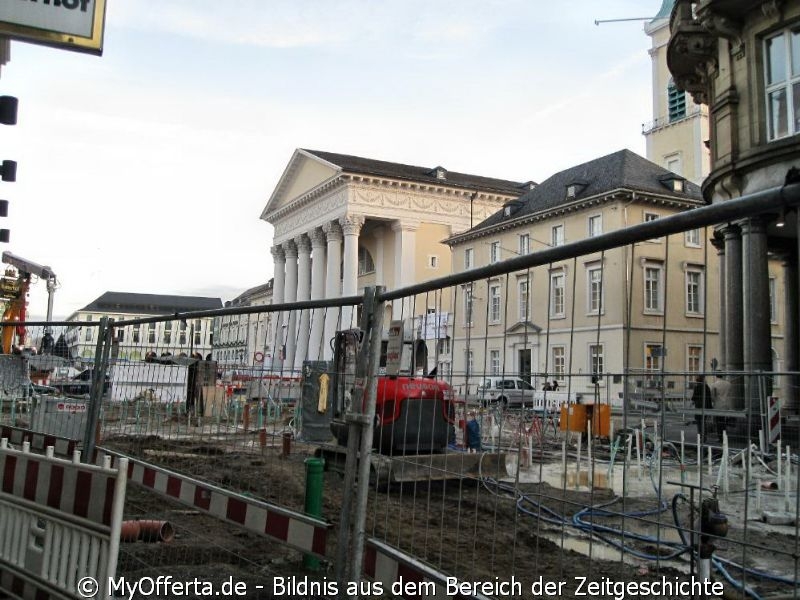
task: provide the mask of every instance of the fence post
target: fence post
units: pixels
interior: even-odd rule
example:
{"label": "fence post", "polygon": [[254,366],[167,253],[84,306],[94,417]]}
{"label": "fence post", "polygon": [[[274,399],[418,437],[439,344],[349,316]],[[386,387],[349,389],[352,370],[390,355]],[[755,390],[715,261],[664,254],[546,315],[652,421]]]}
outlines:
{"label": "fence post", "polygon": [[[383,314],[383,304],[377,299],[384,287],[379,287],[366,290],[363,310],[366,332],[369,337],[364,340],[361,364],[366,364],[366,376],[362,390],[363,417],[358,469],[358,475],[353,533],[354,539],[350,581],[360,581],[363,570],[363,554],[365,542],[365,528],[370,482],[370,468],[376,409],[377,383],[381,346]],[[360,394],[356,394],[356,401]]]}
{"label": "fence post", "polygon": [[83,438],[81,460],[85,463],[92,463],[95,446],[95,439],[104,393],[110,353],[114,320],[104,316],[100,321],[98,329],[98,337],[95,355],[94,366],[87,413],[86,426]]}
{"label": "fence post", "polygon": [[[378,363],[380,353],[383,311],[382,303],[375,301],[383,287],[365,289],[361,326],[364,334],[358,356],[356,370],[356,383],[349,413],[344,417],[348,423],[348,441],[344,480],[344,490],[336,554],[335,573],[340,592],[339,597],[346,598],[347,579],[346,574],[350,574],[349,581],[359,581],[362,570],[364,532],[369,485],[370,458],[375,414]],[[355,509],[351,536],[351,512],[353,504],[351,490],[355,487]],[[346,568],[350,556],[350,569]]]}

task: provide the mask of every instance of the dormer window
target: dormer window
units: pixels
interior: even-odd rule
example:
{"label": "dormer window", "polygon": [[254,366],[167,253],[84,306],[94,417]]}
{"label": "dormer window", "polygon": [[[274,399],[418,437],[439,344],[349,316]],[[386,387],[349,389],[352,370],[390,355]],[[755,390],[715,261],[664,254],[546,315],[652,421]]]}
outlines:
{"label": "dormer window", "polygon": [[578,180],[567,184],[566,189],[566,196],[567,200],[573,200],[586,188],[588,184],[587,182]]}
{"label": "dormer window", "polygon": [[505,217],[507,217],[511,216],[512,212],[512,208],[511,205],[506,205],[505,207],[504,205],[503,213]]}
{"label": "dormer window", "polygon": [[673,173],[663,176],[660,180],[661,183],[672,192],[680,193],[684,193],[686,190],[685,179]]}
{"label": "dormer window", "polygon": [[446,169],[440,166],[438,166],[434,169],[434,173],[437,180],[445,180],[447,172]]}

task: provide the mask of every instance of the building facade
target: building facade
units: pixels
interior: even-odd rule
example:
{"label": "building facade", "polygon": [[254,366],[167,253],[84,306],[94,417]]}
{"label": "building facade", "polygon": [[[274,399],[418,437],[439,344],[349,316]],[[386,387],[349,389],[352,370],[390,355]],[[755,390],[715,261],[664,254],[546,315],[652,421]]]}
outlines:
{"label": "building facade", "polygon": [[[102,317],[107,316],[117,321],[158,316],[165,316],[186,312],[217,309],[222,308],[221,298],[149,294],[122,292],[106,292],[80,310],[74,312],[66,321],[74,323],[65,331],[65,339],[72,358],[91,362],[95,356],[97,340],[97,328],[93,326],[85,327],[82,323],[97,323]],[[117,348],[117,358],[125,360],[142,360],[148,352],[169,353],[174,355],[199,353],[204,357],[212,351],[212,321],[209,316],[185,321],[172,320],[158,323],[127,325],[115,328],[115,344]]]}
{"label": "building facade", "polygon": [[[260,217],[275,227],[272,251],[274,263],[273,304],[354,296],[370,285],[381,285],[394,289],[451,273],[450,249],[441,241],[488,217],[506,202],[521,195],[531,184],[451,172],[442,167],[420,167],[339,154],[299,149],[293,155]],[[279,316],[270,335],[282,352],[276,358],[284,371],[299,370],[304,359],[331,359],[331,341],[336,330],[357,326],[357,315],[348,310],[317,310]],[[414,302],[399,302],[388,310],[387,319],[403,319],[413,326],[413,317],[429,312],[425,298]]]}
{"label": "building facade", "polygon": [[[696,102],[709,106],[711,171],[702,188],[706,201],[718,203],[797,181],[796,170],[800,163],[800,148],[797,135],[800,131],[800,3],[777,0],[732,2],[676,0],[670,16],[671,35],[667,51],[667,62],[676,86],[690,93]],[[721,299],[723,364],[727,371],[768,372],[775,368],[795,372],[798,364],[797,211],[782,211],[720,226],[717,233],[724,293]],[[732,390],[737,409],[749,408],[758,413],[764,392],[753,379],[734,377]],[[787,410],[797,413],[797,378],[788,376],[779,389]],[[766,394],[775,394],[774,384],[782,382],[768,377]],[[780,261],[781,271],[776,274],[769,260]]]}
{"label": "building facade", "polygon": [[[613,405],[621,404],[625,389],[642,397],[661,392],[662,380],[654,376],[663,370],[687,375],[665,383],[667,397],[684,397],[691,372],[702,372],[708,359],[717,356],[718,320],[714,308],[718,286],[715,271],[705,269],[709,231],[695,230],[682,235],[619,248],[462,287],[461,297],[455,304],[454,372],[464,375],[467,393],[472,393],[483,375],[519,376],[539,387],[546,381],[556,380],[560,388],[584,395],[599,394]],[[449,238],[456,268],[470,269],[548,246],[558,246],[703,205],[699,187],[626,149],[553,175],[485,221],[466,232]]]}
{"label": "building facade", "polygon": [[[271,369],[271,359],[273,355],[274,341],[268,334],[274,330],[272,326],[273,313],[249,313],[218,316],[213,319],[213,338],[212,359],[218,363],[221,368],[234,369],[238,367],[250,366]],[[225,308],[266,306],[272,302],[273,279],[266,283],[249,289],[232,300],[225,303]]]}

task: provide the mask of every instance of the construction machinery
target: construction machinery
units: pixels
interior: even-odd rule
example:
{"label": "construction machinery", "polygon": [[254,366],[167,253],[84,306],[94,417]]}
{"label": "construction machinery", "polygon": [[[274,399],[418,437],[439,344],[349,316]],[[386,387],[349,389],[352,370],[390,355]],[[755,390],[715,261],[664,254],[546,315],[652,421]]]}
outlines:
{"label": "construction machinery", "polygon": [[[5,251],[2,255],[2,262],[14,268],[7,268],[4,275],[0,279],[0,296],[5,304],[2,321],[7,322],[17,321],[22,322],[26,321],[27,294],[34,277],[44,280],[47,286],[48,298],[46,321],[52,321],[53,303],[54,294],[57,284],[57,279],[55,274],[49,266],[43,266]],[[24,347],[26,334],[25,327],[21,325],[5,325],[0,328],[0,337],[3,353],[10,354],[15,346],[19,348]],[[44,335],[43,346],[47,345],[46,340],[52,341],[52,332],[49,326],[45,330]]]}

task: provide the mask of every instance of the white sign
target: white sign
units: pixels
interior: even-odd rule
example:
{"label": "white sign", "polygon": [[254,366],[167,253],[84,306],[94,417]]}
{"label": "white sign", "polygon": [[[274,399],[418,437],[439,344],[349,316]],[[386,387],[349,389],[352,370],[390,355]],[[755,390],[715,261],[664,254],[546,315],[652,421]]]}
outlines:
{"label": "white sign", "polygon": [[448,337],[448,328],[449,316],[447,312],[436,312],[415,317],[416,321],[416,326],[419,337],[426,340],[436,340]]}
{"label": "white sign", "polygon": [[57,405],[57,412],[68,412],[72,413],[81,412],[86,412],[87,408],[85,403],[59,402]]}
{"label": "white sign", "polygon": [[102,50],[102,43],[106,0],[3,0],[0,4],[0,33],[16,39],[82,51],[100,54]]}
{"label": "white sign", "polygon": [[388,334],[388,338],[386,360],[386,375],[391,376],[397,376],[400,370],[402,358],[402,354],[404,342],[403,329],[403,320],[397,320],[391,322]]}

